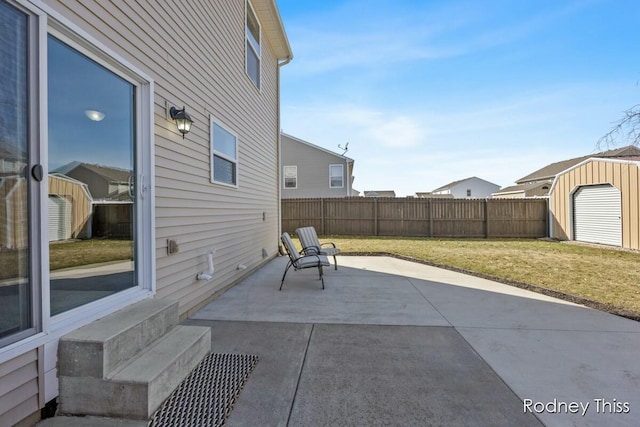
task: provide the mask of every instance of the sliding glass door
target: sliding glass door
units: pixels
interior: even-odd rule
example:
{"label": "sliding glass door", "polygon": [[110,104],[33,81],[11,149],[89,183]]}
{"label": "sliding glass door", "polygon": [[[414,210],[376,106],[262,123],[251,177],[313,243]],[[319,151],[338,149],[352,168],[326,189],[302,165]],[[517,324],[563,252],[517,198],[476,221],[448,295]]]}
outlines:
{"label": "sliding glass door", "polygon": [[48,198],[51,316],[137,285],[134,262],[136,225],[135,156],[136,151],[135,130],[135,86],[51,34],[48,38],[48,76],[49,194]]}
{"label": "sliding glass door", "polygon": [[0,66],[2,81],[0,88],[0,345],[16,341],[34,327],[32,298],[34,294],[30,271],[30,235],[29,218],[31,213],[29,182],[30,149],[29,134],[29,18],[27,14],[1,1],[0,6]]}
{"label": "sliding glass door", "polygon": [[[153,288],[154,268],[153,252],[154,232],[152,185],[153,163],[153,80],[115,53],[93,44],[88,34],[79,34],[61,19],[51,17],[28,2],[0,0],[0,357],[6,347],[37,333],[51,333],[61,325],[84,321],[145,296]],[[91,303],[111,296],[115,296],[96,305]]]}

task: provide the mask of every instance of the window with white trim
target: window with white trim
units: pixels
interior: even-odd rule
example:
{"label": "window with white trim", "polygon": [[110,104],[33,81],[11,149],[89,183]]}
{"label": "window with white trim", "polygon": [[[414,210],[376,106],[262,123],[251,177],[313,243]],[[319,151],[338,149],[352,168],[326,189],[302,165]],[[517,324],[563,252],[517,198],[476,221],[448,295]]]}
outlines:
{"label": "window with white trim", "polygon": [[297,189],[297,166],[292,165],[290,166],[284,166],[283,170],[284,184],[285,189]]}
{"label": "window with white trim", "polygon": [[260,25],[251,3],[247,0],[246,5],[246,31],[246,72],[258,89],[260,86],[260,76],[261,72],[260,68],[261,58],[261,48]]}
{"label": "window with white trim", "polygon": [[341,164],[329,165],[330,171],[330,188],[344,188],[344,175],[343,171],[345,166]]}
{"label": "window with white trim", "polygon": [[211,118],[211,182],[233,186],[237,186],[237,171],[238,167],[237,152],[237,135],[233,133]]}

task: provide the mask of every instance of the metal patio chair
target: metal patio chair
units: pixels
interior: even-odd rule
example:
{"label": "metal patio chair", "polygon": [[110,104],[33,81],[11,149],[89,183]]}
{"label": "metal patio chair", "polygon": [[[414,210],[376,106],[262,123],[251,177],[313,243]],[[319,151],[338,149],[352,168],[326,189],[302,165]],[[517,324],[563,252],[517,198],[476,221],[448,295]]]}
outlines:
{"label": "metal patio chair", "polygon": [[319,254],[314,248],[303,248],[302,253],[297,250],[290,236],[287,232],[284,232],[281,237],[284,248],[289,258],[281,283],[279,290],[281,290],[287,273],[290,268],[293,267],[295,271],[307,268],[317,268],[319,273],[319,278],[322,283],[322,289],[324,289],[323,266],[329,266],[330,264],[326,256]]}
{"label": "metal patio chair", "polygon": [[309,226],[296,229],[296,234],[300,240],[302,246],[306,248],[314,248],[320,255],[333,256],[335,269],[337,271],[337,262],[336,255],[340,253],[340,249],[336,247],[335,243],[332,242],[320,243],[315,229],[313,226]]}

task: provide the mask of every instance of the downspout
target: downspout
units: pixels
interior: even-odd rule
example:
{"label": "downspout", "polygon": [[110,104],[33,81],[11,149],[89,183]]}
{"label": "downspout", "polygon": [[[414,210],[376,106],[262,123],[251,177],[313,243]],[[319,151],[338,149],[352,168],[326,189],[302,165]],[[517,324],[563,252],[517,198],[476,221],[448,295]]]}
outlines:
{"label": "downspout", "polygon": [[282,190],[281,186],[282,180],[281,173],[282,173],[280,165],[281,161],[281,124],[280,85],[280,68],[291,62],[293,56],[289,56],[284,60],[278,62],[277,73],[277,110],[277,160],[276,165],[277,171],[276,175],[277,183],[277,209],[278,235],[277,242],[280,242],[280,237],[282,234],[282,229],[281,194]]}
{"label": "downspout", "polygon": [[350,164],[349,159],[345,158],[346,168],[346,176],[347,186],[346,197],[350,197],[351,195],[351,172],[349,166]]}
{"label": "downspout", "polygon": [[[548,194],[548,228],[549,238],[554,238],[553,216],[552,211],[553,213],[553,194],[560,174],[557,174],[554,178]],[[567,211],[567,215],[570,213]]]}

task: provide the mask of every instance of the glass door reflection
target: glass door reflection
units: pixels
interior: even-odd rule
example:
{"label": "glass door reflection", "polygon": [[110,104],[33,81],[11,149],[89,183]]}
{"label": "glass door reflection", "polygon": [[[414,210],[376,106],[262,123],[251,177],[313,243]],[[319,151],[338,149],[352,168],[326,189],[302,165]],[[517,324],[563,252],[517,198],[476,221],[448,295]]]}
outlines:
{"label": "glass door reflection", "polygon": [[0,347],[18,340],[33,327],[33,286],[29,272],[30,264],[30,245],[29,220],[31,212],[29,204],[29,185],[27,172],[29,164],[29,140],[28,129],[29,117],[28,94],[29,41],[28,16],[2,1],[0,5],[0,49],[2,82],[0,86],[0,155]]}
{"label": "glass door reflection", "polygon": [[49,116],[49,196],[48,201],[51,295],[51,315],[57,314],[137,285],[135,270],[135,132],[135,87],[131,83],[54,37],[50,35],[48,40]]}

